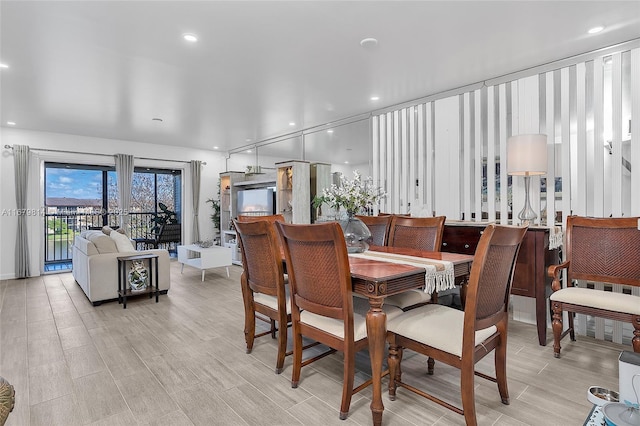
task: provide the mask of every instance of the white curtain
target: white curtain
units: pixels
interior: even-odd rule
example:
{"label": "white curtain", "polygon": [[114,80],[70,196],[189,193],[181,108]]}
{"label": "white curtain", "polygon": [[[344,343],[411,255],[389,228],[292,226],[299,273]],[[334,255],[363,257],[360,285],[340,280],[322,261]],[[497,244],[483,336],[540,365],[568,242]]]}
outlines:
{"label": "white curtain", "polygon": [[[28,181],[30,157],[29,145],[13,145],[15,182],[16,204],[18,213],[26,211],[28,188]],[[26,218],[26,214],[17,214],[18,221],[15,250],[16,248],[15,264],[16,278],[25,278],[30,276],[29,262],[30,264]]]}
{"label": "white curtain", "polygon": [[115,157],[117,181],[118,199],[118,204],[120,220],[119,226],[129,235],[129,211],[131,202],[132,184],[134,169],[134,158],[132,155],[122,154],[116,154]]}
{"label": "white curtain", "polygon": [[198,219],[199,211],[200,185],[201,187],[201,170],[202,162],[197,160],[192,160],[190,163],[192,186],[193,219],[193,230],[192,241],[198,241],[200,240]]}

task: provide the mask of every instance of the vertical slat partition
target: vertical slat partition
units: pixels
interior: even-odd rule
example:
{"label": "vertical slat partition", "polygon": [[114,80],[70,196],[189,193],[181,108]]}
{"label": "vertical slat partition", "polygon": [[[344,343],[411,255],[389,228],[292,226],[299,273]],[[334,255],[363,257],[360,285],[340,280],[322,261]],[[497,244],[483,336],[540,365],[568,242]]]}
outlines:
{"label": "vertical slat partition", "polygon": [[[531,203],[543,224],[550,227],[566,223],[567,215],[576,214],[600,217],[640,215],[640,143],[634,143],[632,136],[640,134],[640,119],[628,119],[640,116],[640,47],[629,51],[607,52],[573,64],[565,62],[562,67],[554,70],[547,68],[543,74],[520,78],[441,98],[435,96],[394,111],[385,111],[372,119],[373,172],[375,180],[385,187],[390,196],[380,206],[381,210],[398,213],[409,211],[409,203],[419,204],[421,213],[447,214],[448,219],[495,220],[506,224],[510,215],[518,224],[517,215],[524,205],[524,183],[522,178],[513,176],[510,189],[506,160],[506,141],[509,136],[528,133],[543,133],[547,135],[547,156],[546,193],[541,201],[539,177],[531,180]],[[609,325],[595,320],[598,337],[608,335]],[[613,325],[613,338],[618,341],[622,329],[619,323]],[[578,318],[576,324],[581,332],[586,329],[586,318]],[[557,193],[555,179],[561,182]]]}

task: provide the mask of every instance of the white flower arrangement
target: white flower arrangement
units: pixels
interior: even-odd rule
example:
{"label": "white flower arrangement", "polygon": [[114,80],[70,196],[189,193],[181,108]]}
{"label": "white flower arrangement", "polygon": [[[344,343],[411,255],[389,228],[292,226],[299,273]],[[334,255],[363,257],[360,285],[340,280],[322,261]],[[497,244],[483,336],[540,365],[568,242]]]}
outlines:
{"label": "white flower arrangement", "polygon": [[386,197],[386,193],[382,188],[373,186],[373,178],[368,177],[363,180],[359,170],[353,170],[354,177],[351,181],[343,175],[340,176],[340,185],[332,184],[330,188],[324,188],[321,196],[314,198],[314,206],[317,207],[324,203],[328,204],[337,211],[342,208],[346,211],[349,216],[364,212],[365,209],[370,208],[379,202],[382,198]]}

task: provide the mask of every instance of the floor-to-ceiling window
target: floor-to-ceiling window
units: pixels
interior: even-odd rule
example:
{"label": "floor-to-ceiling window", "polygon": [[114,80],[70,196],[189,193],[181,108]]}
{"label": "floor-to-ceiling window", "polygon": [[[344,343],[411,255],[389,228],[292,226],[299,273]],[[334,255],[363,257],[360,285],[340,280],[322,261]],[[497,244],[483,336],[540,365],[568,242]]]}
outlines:
{"label": "floor-to-ceiling window", "polygon": [[[71,269],[72,246],[75,235],[86,229],[99,229],[103,226],[108,225],[115,228],[119,222],[119,212],[117,206],[117,186],[115,167],[80,164],[52,163],[47,162],[45,166],[45,206],[44,267],[45,271]],[[181,170],[135,168],[132,187],[132,202],[130,214],[130,238],[146,237],[153,227],[152,218],[161,212],[160,204],[174,212],[179,222],[181,215]]]}

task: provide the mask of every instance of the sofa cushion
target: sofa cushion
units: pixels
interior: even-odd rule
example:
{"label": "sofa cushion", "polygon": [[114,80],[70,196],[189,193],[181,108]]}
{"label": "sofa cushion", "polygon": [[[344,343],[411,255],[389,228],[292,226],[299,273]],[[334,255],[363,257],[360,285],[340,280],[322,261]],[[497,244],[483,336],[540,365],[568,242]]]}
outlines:
{"label": "sofa cushion", "polygon": [[109,226],[103,226],[101,230],[103,233],[109,236],[114,230],[124,235],[125,235],[125,232],[123,228],[120,228],[114,229]]}
{"label": "sofa cushion", "polygon": [[[74,242],[74,252],[76,249],[81,252],[86,256],[91,256],[99,254],[95,245],[87,239],[80,236],[76,235]],[[74,267],[75,270],[75,264]]]}
{"label": "sofa cushion", "polygon": [[102,231],[90,230],[83,230],[82,232],[81,230],[80,236],[83,238],[88,239],[88,235],[92,234],[96,234]]}
{"label": "sofa cushion", "polygon": [[109,236],[115,243],[118,252],[123,253],[132,252],[136,251],[130,239],[125,235],[121,233],[117,232],[111,232]]}
{"label": "sofa cushion", "polygon": [[117,253],[118,251],[117,247],[114,240],[104,234],[100,231],[89,231],[85,234],[85,238],[90,241],[95,245],[97,250],[99,254],[110,253]]}

